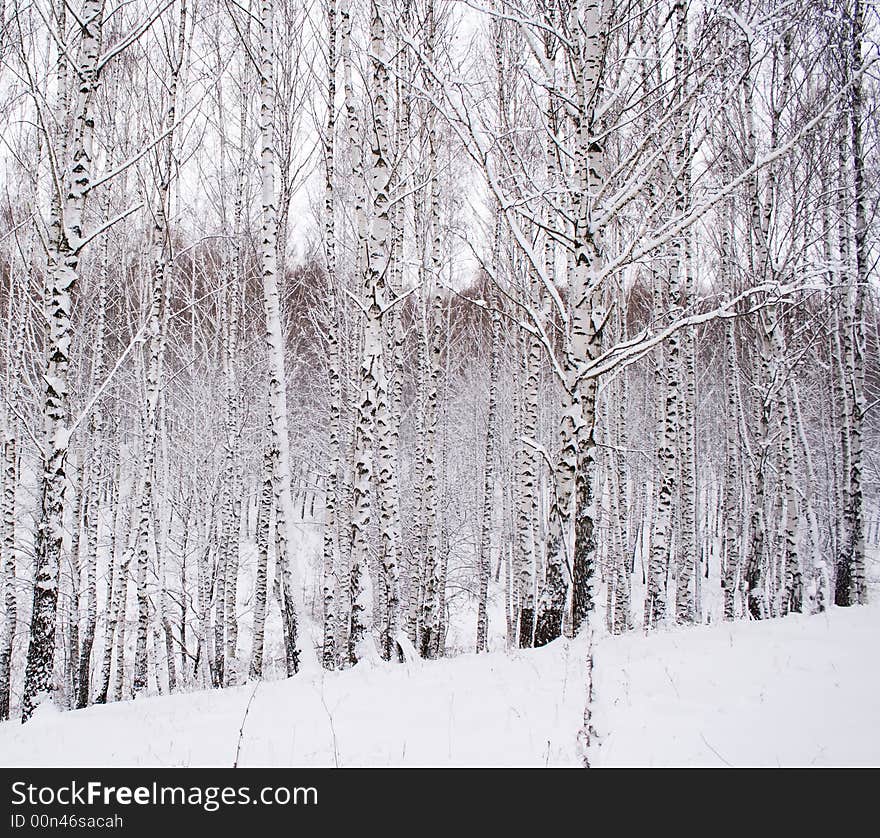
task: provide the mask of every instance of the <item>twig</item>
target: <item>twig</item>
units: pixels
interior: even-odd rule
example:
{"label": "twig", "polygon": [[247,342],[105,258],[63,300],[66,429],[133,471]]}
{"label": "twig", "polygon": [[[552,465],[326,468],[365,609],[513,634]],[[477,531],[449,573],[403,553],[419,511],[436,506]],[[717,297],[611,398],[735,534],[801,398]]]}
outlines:
{"label": "twig", "polygon": [[330,726],[333,745],[335,767],[339,769],[339,763],[337,742],[337,738],[335,729],[334,718],[327,705],[322,684],[320,693],[321,701],[328,718]]}
{"label": "twig", "polygon": [[725,759],[706,739],[702,732],[700,732],[701,739],[706,745],[723,763],[729,767],[734,767],[732,763]]}
{"label": "twig", "polygon": [[237,745],[235,759],[232,767],[237,769],[239,760],[241,748],[243,740],[243,733],[250,708],[261,682],[257,681],[246,706],[241,725]]}

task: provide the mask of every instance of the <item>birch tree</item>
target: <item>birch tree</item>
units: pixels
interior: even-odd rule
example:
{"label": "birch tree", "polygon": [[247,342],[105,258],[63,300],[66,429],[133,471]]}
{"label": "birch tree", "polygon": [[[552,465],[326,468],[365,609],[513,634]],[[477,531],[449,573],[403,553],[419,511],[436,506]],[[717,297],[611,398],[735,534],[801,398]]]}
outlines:
{"label": "birch tree", "polygon": [[[64,528],[64,498],[67,470],[66,461],[70,440],[68,374],[70,362],[71,324],[71,295],[78,276],[82,248],[84,244],[83,211],[92,176],[93,132],[93,99],[99,80],[99,66],[103,21],[103,4],[97,0],[86,0],[76,21],[80,49],[75,71],[77,83],[72,101],[67,101],[67,56],[58,57],[57,115],[61,125],[67,125],[69,117],[74,124],[69,151],[66,142],[56,151],[53,169],[57,194],[53,201],[54,213],[50,229],[50,247],[45,294],[45,316],[49,324],[44,381],[42,414],[43,418],[41,504],[36,545],[36,573],[22,713],[23,721],[27,721],[39,704],[46,700],[50,691],[55,644],[59,570]],[[56,33],[63,44],[66,36],[63,16]]]}

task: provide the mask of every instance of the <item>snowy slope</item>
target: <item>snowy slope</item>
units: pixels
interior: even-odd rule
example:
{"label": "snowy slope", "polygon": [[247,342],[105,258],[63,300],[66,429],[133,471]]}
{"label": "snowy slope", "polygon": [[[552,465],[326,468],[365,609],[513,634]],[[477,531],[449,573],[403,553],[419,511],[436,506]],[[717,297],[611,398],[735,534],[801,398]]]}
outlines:
{"label": "snowy slope", "polygon": [[585,694],[583,675],[584,643],[561,641],[544,649],[520,654],[469,655],[449,660],[372,668],[363,663],[343,673],[329,673],[310,683],[303,677],[254,685],[224,690],[153,698],[34,718],[26,727],[12,722],[0,725],[0,763],[7,766],[233,766],[247,703],[254,695],[245,723],[238,766],[427,766],[578,765],[574,733],[582,722]]}
{"label": "snowy slope", "polygon": [[[301,677],[226,690],[146,699],[67,713],[42,713],[25,727],[13,722],[0,725],[0,763],[9,766],[231,766],[235,761],[243,720],[239,766],[368,766],[479,765],[572,766],[581,764],[577,738],[583,719],[585,642],[581,639],[527,652],[465,655],[445,661],[371,667],[365,664],[311,681]],[[667,630],[598,639],[595,648],[593,723],[598,733],[589,753],[592,766],[880,765],[880,605],[832,611],[826,615]]]}
{"label": "snowy slope", "polygon": [[873,604],[865,608],[833,609],[825,615],[793,616],[759,623],[742,621],[687,630],[659,631],[647,637],[639,633],[605,639],[596,647],[593,719],[600,741],[591,748],[590,761],[593,766],[793,766],[880,765],[880,608],[873,590]]}

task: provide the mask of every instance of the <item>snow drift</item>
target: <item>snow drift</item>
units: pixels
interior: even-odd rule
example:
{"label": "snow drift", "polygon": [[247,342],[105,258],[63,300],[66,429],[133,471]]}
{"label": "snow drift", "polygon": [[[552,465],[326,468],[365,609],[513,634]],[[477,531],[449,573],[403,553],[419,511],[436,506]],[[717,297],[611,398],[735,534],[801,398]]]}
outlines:
{"label": "snow drift", "polygon": [[[560,640],[543,649],[395,665],[359,665],[352,670],[222,690],[143,699],[67,713],[41,713],[24,727],[15,722],[0,724],[0,762],[7,766],[428,766],[579,766],[583,758],[579,743],[585,699],[585,640]],[[785,766],[880,765],[880,673],[874,665],[880,636],[880,606],[831,610],[828,614],[660,631],[599,638],[595,645],[592,720],[596,731],[588,755],[591,766]]]}

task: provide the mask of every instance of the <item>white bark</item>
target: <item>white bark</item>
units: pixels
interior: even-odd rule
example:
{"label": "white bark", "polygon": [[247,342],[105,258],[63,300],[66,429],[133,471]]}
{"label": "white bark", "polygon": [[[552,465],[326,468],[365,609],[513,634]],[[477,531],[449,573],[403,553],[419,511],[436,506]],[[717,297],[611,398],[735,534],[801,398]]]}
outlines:
{"label": "white bark", "polygon": [[[46,274],[45,313],[48,328],[42,409],[43,433],[41,503],[36,542],[36,570],[31,625],[22,708],[22,721],[28,721],[36,707],[50,694],[55,645],[59,569],[64,529],[66,462],[70,438],[68,423],[69,400],[68,377],[72,336],[71,321],[71,294],[78,277],[83,235],[83,212],[91,178],[94,121],[93,98],[98,85],[97,66],[102,34],[103,4],[100,0],[85,0],[77,25],[81,40],[76,71],[77,91],[73,108],[74,126],[70,168],[66,167],[66,147],[57,150],[56,160],[60,169],[58,186],[64,193],[57,198],[57,209]],[[67,125],[66,71],[59,73],[59,116],[61,125]],[[60,58],[60,68],[66,68],[66,58]],[[57,32],[65,32],[62,18]]]}
{"label": "white bark", "polygon": [[15,529],[15,490],[17,479],[16,438],[8,431],[0,437],[2,441],[2,456],[0,480],[0,575],[2,579],[5,614],[3,633],[0,637],[0,722],[10,719],[11,682],[12,678],[12,659],[17,620]]}
{"label": "white bark", "polygon": [[269,391],[273,442],[277,455],[274,483],[276,522],[276,543],[282,583],[283,617],[287,641],[289,676],[302,669],[313,669],[317,663],[303,604],[301,585],[302,573],[298,567],[295,578],[291,559],[293,507],[291,493],[291,461],[287,404],[285,359],[277,269],[277,216],[275,198],[274,110],[275,106],[273,24],[273,0],[260,0],[261,34],[259,56],[260,86],[260,120],[261,148],[260,160],[262,215],[260,253],[269,366]]}

